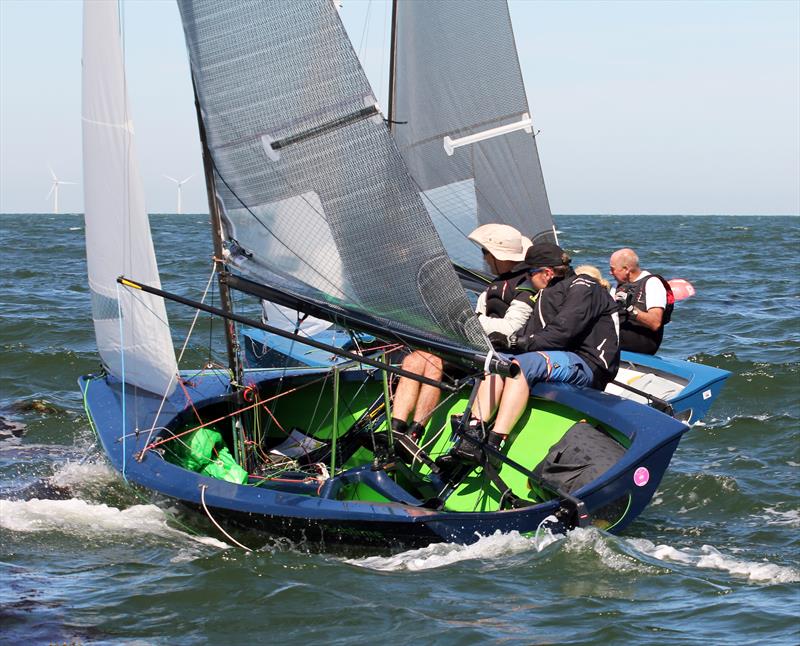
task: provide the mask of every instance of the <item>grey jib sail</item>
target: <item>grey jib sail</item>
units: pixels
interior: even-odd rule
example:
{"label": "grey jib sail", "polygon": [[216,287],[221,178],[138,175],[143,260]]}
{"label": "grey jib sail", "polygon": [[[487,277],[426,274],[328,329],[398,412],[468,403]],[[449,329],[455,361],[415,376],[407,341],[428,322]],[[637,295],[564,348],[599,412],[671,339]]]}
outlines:
{"label": "grey jib sail", "polygon": [[364,313],[385,321],[387,332],[406,332],[483,352],[490,347],[449,262],[448,256],[377,106],[375,98],[333,4],[328,0],[280,2],[181,0],[179,4],[198,98],[216,173],[215,184],[235,266],[250,278],[304,300]]}
{"label": "grey jib sail", "polygon": [[502,0],[439,0],[435,2],[397,2],[391,114],[395,139],[424,198],[425,204],[453,260],[468,267],[481,267],[481,255],[465,236],[478,225],[494,222],[510,224],[535,241],[554,241],[553,223],[532,129],[532,125],[507,5]]}

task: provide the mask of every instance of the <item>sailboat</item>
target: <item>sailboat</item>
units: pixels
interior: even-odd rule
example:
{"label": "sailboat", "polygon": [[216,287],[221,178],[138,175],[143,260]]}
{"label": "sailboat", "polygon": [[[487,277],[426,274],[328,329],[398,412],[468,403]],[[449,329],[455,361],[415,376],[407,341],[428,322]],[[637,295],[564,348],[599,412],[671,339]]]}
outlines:
{"label": "sailboat", "polygon": [[[510,374],[514,365],[492,351],[452,261],[471,266],[476,251],[462,238],[474,225],[519,211],[529,224],[529,202],[515,202],[530,186],[544,224],[534,237],[554,240],[525,99],[507,7],[498,3],[399,3],[393,38],[409,40],[430,29],[455,65],[476,20],[507,68],[488,81],[484,97],[454,95],[453,115],[463,115],[463,124],[442,132],[435,123],[402,115],[427,109],[425,93],[396,102],[388,119],[382,114],[334,6],[329,0],[286,3],[180,1],[179,6],[191,65],[207,183],[221,306],[216,307],[161,289],[137,168],[133,132],[128,112],[115,3],[84,4],[83,104],[87,258],[93,318],[103,370],[79,379],[86,410],[110,463],[130,482],[205,514],[229,540],[238,527],[329,545],[344,543],[385,549],[447,541],[467,543],[497,531],[562,531],[591,524],[616,533],[625,529],[649,503],[688,425],[651,407],[597,391],[558,384],[540,384],[503,450],[495,454],[496,479],[482,465],[465,465],[458,474],[443,474],[434,461],[460,439],[449,418],[464,415],[485,372]],[[467,377],[454,382],[435,382],[403,372],[388,356],[359,354],[234,312],[232,292],[309,314],[346,330],[433,352],[460,366]],[[229,369],[179,370],[163,299],[169,299],[224,318]],[[412,457],[399,454],[390,427],[393,382],[401,375],[434,384],[445,394]],[[236,325],[245,325],[347,359],[332,365],[245,370]],[[572,483],[554,482],[542,467],[562,440],[577,426],[587,427],[609,447],[610,462],[583,465]],[[409,46],[392,83],[425,70]],[[505,87],[504,78],[515,87],[514,101],[499,111],[491,96]],[[516,190],[500,181],[482,183],[487,169],[507,178]]]}

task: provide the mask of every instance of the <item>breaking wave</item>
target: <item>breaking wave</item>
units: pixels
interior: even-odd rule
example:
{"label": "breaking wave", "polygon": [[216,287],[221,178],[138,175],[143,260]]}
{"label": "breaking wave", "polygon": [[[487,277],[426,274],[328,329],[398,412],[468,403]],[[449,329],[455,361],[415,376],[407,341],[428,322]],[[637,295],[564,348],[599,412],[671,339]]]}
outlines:
{"label": "breaking wave", "polygon": [[666,545],[657,545],[646,539],[638,538],[626,539],[632,546],[640,552],[662,561],[670,563],[676,563],[693,566],[700,569],[715,570],[746,579],[751,582],[763,584],[772,584],[800,582],[800,570],[794,567],[778,565],[764,561],[752,561],[725,554],[711,545],[703,545],[698,549],[687,548],[679,549]]}
{"label": "breaking wave", "polygon": [[527,552],[540,552],[550,545],[564,538],[548,532],[542,532],[537,537],[528,538],[515,531],[507,533],[497,531],[493,535],[481,537],[474,543],[467,545],[448,543],[435,543],[425,547],[411,550],[390,556],[373,556],[356,559],[345,559],[345,562],[356,566],[379,571],[419,571],[439,568],[469,560],[482,559],[495,559]]}
{"label": "breaking wave", "polygon": [[0,500],[0,528],[17,532],[50,532],[57,531],[74,536],[93,539],[118,537],[129,541],[131,535],[150,535],[159,537],[194,541],[210,547],[226,549],[230,546],[211,537],[195,536],[169,527],[166,513],[155,505],[136,505],[123,509],[112,507],[105,504],[93,504],[77,498],[65,500],[42,500],[34,498],[29,500]]}
{"label": "breaking wave", "polygon": [[[589,556],[595,559],[607,569],[620,573],[653,575],[675,569],[673,565],[688,566],[694,569],[716,571],[757,584],[773,584],[800,582],[800,569],[763,560],[755,561],[724,553],[711,545],[704,545],[698,549],[673,547],[665,544],[656,544],[644,538],[618,538],[590,528],[573,530],[565,536],[555,536],[546,532],[530,539],[516,532],[494,534],[480,539],[471,545],[441,543],[388,556],[374,556],[355,559],[345,559],[346,563],[368,569],[387,572],[418,571],[442,568],[470,560],[497,561],[525,553],[536,554],[555,544],[555,549],[568,553]],[[799,516],[795,513],[778,514],[788,522],[797,522]]]}

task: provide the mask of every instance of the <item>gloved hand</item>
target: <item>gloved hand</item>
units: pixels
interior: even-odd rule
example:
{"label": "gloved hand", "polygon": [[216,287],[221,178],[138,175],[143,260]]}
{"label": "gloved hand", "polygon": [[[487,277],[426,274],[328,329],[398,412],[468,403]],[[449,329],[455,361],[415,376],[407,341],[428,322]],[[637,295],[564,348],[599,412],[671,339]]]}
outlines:
{"label": "gloved hand", "polygon": [[513,352],[517,349],[517,338],[515,334],[508,336],[500,332],[494,331],[489,334],[488,336],[493,348],[498,351]]}
{"label": "gloved hand", "polygon": [[628,320],[630,314],[633,309],[633,292],[623,290],[618,288],[614,296],[614,298],[617,304],[620,322],[624,322]]}
{"label": "gloved hand", "polygon": [[626,291],[620,291],[619,288],[615,294],[614,298],[617,303],[620,310],[628,309],[632,304],[633,300],[633,293]]}

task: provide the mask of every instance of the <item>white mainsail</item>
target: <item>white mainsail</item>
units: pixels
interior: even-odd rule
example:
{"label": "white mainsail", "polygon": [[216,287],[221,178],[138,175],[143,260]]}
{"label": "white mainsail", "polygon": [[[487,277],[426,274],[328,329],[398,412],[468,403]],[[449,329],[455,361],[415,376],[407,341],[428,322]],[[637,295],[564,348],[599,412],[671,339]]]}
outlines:
{"label": "white mainsail", "polygon": [[158,394],[170,394],[174,390],[177,365],[164,303],[162,299],[146,293],[119,287],[115,279],[122,274],[155,287],[161,287],[137,161],[132,123],[129,116],[124,65],[121,49],[117,2],[87,1],[84,6],[82,115],[85,216],[88,277],[97,344],[103,362],[109,372],[128,383]]}

